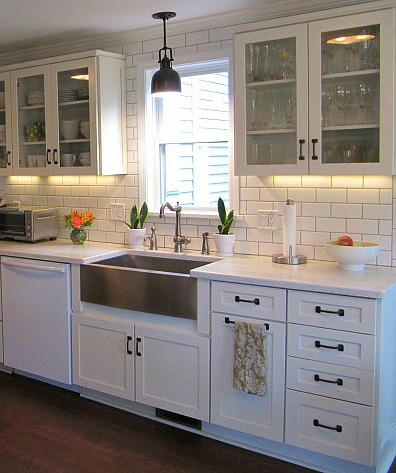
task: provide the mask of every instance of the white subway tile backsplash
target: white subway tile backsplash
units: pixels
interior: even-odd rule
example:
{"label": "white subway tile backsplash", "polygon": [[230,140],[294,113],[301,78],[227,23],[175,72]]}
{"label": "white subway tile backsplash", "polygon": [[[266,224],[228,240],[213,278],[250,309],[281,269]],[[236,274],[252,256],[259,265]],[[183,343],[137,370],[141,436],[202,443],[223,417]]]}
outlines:
{"label": "white subway tile backsplash", "polygon": [[363,220],[357,219],[347,219],[347,233],[356,233],[376,235],[378,234],[379,224],[378,220],[362,219]]}
{"label": "white subway tile backsplash", "polygon": [[331,209],[330,203],[302,203],[301,210],[301,214],[302,216],[325,217],[330,217],[330,213]]}
{"label": "white subway tile backsplash", "polygon": [[341,189],[335,188],[337,189],[322,189],[318,188],[316,191],[317,197],[317,202],[337,202],[342,203],[346,202],[346,189]]}
{"label": "white subway tile backsplash", "polygon": [[[268,256],[282,252],[282,211],[287,198],[291,198],[296,202],[297,220],[297,252],[306,255],[310,259],[330,260],[323,246],[325,242],[348,232],[355,240],[366,240],[380,243],[381,251],[377,263],[384,266],[396,265],[396,254],[392,254],[392,245],[396,248],[396,189],[396,179],[389,176],[331,176],[317,175],[271,176],[243,176],[239,177],[240,202],[238,212],[243,218],[236,220],[233,230],[238,237],[234,248],[237,253]],[[127,55],[127,164],[128,176],[13,176],[0,178],[0,196],[4,195],[8,201],[18,200],[27,205],[55,205],[59,207],[61,216],[73,210],[91,210],[95,216],[95,221],[88,233],[88,240],[117,243],[127,243],[126,228],[123,222],[110,220],[110,203],[117,202],[126,204],[126,219],[133,204],[139,204],[138,104],[138,65],[150,61],[156,67],[158,51],[162,46],[162,36],[158,33],[156,38],[117,45],[113,47]],[[228,27],[193,31],[168,37],[177,61],[203,51],[217,51],[232,47],[232,34]],[[188,248],[200,251],[202,231],[209,231],[212,254],[215,250],[212,234],[217,230],[218,218],[189,218],[182,218],[182,231],[193,239]],[[173,248],[174,214],[168,214],[165,221],[157,218],[157,209],[153,209],[146,227],[156,224],[159,247]],[[257,228],[257,213],[259,209],[279,210],[279,230],[273,232]],[[60,229],[60,235],[68,238],[69,230]]]}
{"label": "white subway tile backsplash", "polygon": [[357,175],[354,175],[350,176],[332,176],[332,187],[337,188],[345,188],[349,189],[354,188],[363,188],[363,176]]}
{"label": "white subway tile backsplash", "polygon": [[362,218],[363,212],[363,204],[339,204],[335,203],[331,205],[331,217],[352,218]]}
{"label": "white subway tile backsplash", "polygon": [[379,189],[347,189],[347,199],[348,203],[379,203]]}

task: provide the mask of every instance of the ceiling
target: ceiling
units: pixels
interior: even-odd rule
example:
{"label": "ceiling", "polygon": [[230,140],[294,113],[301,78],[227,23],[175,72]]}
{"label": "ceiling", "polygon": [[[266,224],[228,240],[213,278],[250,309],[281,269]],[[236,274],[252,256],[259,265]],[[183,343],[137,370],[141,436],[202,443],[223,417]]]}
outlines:
{"label": "ceiling", "polygon": [[123,32],[157,25],[160,29],[161,22],[152,18],[153,13],[161,11],[176,11],[177,17],[173,21],[183,21],[258,7],[275,0],[201,0],[193,2],[186,0],[71,0],[0,0],[0,53],[8,53],[28,48],[43,46],[49,43],[74,40],[80,37],[84,39],[95,36]]}
{"label": "ceiling", "polygon": [[149,27],[157,26],[162,32],[160,21],[152,18],[153,13],[163,11],[176,11],[177,17],[169,21],[175,24],[204,17],[211,17],[251,10],[254,14],[281,7],[288,11],[310,4],[316,9],[347,3],[351,4],[369,0],[198,0],[193,2],[185,0],[30,0],[0,0],[0,54],[8,54],[27,49],[70,41],[82,40]]}

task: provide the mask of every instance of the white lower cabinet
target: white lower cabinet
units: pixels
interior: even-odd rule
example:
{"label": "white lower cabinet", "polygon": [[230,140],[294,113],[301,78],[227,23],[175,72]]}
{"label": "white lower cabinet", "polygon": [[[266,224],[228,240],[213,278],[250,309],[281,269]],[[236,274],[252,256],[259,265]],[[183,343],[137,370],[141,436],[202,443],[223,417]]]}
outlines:
{"label": "white lower cabinet", "polygon": [[134,326],[130,324],[92,317],[84,315],[73,314],[72,318],[73,360],[73,382],[78,385],[112,395],[127,399],[134,400],[134,368],[133,345]]}
{"label": "white lower cabinet", "polygon": [[131,321],[122,321],[81,314],[73,314],[72,320],[73,334],[73,382],[78,385],[95,390],[202,420],[209,420],[209,339],[195,334],[169,329],[161,329]]}
{"label": "white lower cabinet", "polygon": [[288,444],[371,467],[374,460],[374,435],[375,371],[376,341],[375,334],[377,305],[375,300],[356,297],[331,295],[304,291],[288,290],[288,322],[288,327],[286,417],[285,440]]}
{"label": "white lower cabinet", "polygon": [[272,440],[283,441],[284,405],[285,339],[285,324],[271,321],[265,321],[268,327],[266,331],[267,343],[267,391],[264,397],[247,393],[233,388],[233,372],[234,350],[235,326],[232,322],[242,321],[248,323],[261,323],[257,319],[235,316],[229,318],[223,314],[214,313],[212,317],[212,351],[211,422],[226,427]]}
{"label": "white lower cabinet", "polygon": [[182,334],[150,327],[136,326],[135,330],[136,350],[136,401],[202,420],[209,421],[209,339],[192,334]]}

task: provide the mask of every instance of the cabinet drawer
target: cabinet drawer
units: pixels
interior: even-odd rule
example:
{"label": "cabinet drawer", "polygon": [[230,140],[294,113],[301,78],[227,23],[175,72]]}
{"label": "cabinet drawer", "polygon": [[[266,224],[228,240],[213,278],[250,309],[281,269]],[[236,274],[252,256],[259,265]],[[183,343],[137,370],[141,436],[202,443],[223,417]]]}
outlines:
{"label": "cabinet drawer", "polygon": [[242,284],[219,282],[212,282],[211,301],[211,308],[212,312],[218,312],[264,319],[269,319],[286,321],[286,290],[282,289],[272,288]]}
{"label": "cabinet drawer", "polygon": [[288,331],[288,355],[292,356],[337,364],[370,370],[374,370],[374,358],[375,340],[373,336],[313,327],[294,324],[289,324]]}
{"label": "cabinet drawer", "polygon": [[360,404],[373,405],[373,397],[374,375],[372,371],[365,370],[298,358],[288,357],[287,362],[287,387],[298,391],[302,391],[347,401],[355,402]]}
{"label": "cabinet drawer", "polygon": [[373,411],[371,407],[358,405],[346,402],[288,390],[286,396],[286,429],[285,440],[288,444],[362,464],[371,466],[373,454],[373,433],[372,429]]}
{"label": "cabinet drawer", "polygon": [[288,320],[295,323],[356,332],[360,333],[375,334],[376,300],[355,297],[290,290],[288,294]]}

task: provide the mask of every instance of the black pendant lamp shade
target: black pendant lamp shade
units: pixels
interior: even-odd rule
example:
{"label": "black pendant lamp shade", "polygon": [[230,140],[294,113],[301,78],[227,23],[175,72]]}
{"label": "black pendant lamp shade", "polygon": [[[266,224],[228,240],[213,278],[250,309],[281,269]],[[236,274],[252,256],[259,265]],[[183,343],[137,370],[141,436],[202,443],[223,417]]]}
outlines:
{"label": "black pendant lamp shade", "polygon": [[[153,14],[153,19],[160,19],[163,21],[164,41],[164,46],[159,51],[159,59],[160,69],[153,75],[151,83],[151,94],[161,96],[170,93],[181,93],[181,82],[179,74],[172,68],[173,53],[171,48],[167,47],[166,40],[166,20],[175,17],[177,13],[171,12],[161,12]],[[169,56],[168,58],[167,52],[169,52]]]}

